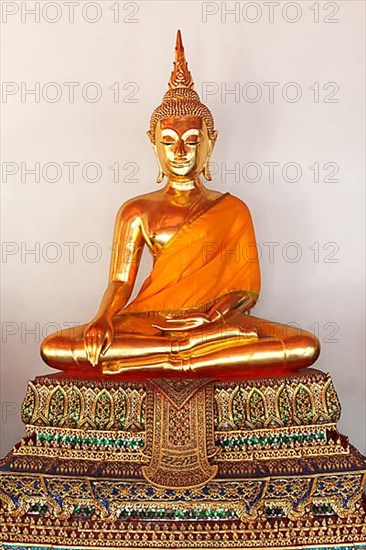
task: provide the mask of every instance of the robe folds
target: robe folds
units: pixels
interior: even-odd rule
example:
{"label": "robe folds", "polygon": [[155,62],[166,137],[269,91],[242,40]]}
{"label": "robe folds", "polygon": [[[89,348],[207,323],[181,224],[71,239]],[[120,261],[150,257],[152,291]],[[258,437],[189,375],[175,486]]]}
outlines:
{"label": "robe folds", "polygon": [[205,310],[226,294],[240,291],[252,294],[255,299],[258,297],[260,288],[260,273],[257,249],[253,224],[249,209],[241,200],[226,192],[205,210],[200,212],[180,227],[176,233],[161,250],[156,258],[151,272],[144,282],[138,294],[120,313],[155,312],[168,312],[172,314],[192,310]]}

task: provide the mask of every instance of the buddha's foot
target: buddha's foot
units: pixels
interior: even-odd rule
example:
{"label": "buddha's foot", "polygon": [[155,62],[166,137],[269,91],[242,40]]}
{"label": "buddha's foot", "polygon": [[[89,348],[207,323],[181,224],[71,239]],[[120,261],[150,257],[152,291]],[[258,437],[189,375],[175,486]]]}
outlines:
{"label": "buddha's foot", "polygon": [[179,355],[175,355],[173,354],[154,361],[149,362],[148,360],[143,364],[132,361],[117,361],[103,364],[102,371],[104,375],[114,375],[118,374],[124,376],[139,379],[143,379],[153,377],[162,377],[172,375],[176,375],[182,372],[186,372],[183,365],[189,365],[189,358],[188,360]]}
{"label": "buddha's foot", "polygon": [[256,329],[251,327],[243,327],[239,326],[231,326],[223,331],[223,338],[232,338],[238,340],[236,341],[248,342],[248,343],[259,339],[258,333]]}
{"label": "buddha's foot", "polygon": [[191,370],[190,357],[186,354],[182,353],[179,353],[175,354],[171,354],[169,358],[169,365],[168,370],[179,371],[177,372],[187,373]]}
{"label": "buddha's foot", "polygon": [[191,348],[195,345],[189,338],[175,337],[172,336],[170,342],[171,347],[171,351],[169,357],[169,359],[173,356]]}
{"label": "buddha's foot", "polygon": [[206,345],[215,342],[222,342],[230,339],[233,346],[239,343],[245,344],[260,340],[258,334],[255,328],[250,327],[232,326],[224,326],[216,327],[200,332],[191,334],[188,338],[171,338],[171,356],[175,357],[178,354],[194,350],[197,346]]}

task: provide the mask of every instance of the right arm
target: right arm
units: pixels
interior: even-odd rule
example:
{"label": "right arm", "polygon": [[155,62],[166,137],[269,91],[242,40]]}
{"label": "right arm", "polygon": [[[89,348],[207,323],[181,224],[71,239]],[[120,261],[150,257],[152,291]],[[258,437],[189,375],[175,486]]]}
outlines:
{"label": "right arm", "polygon": [[100,353],[105,354],[112,342],[114,336],[112,319],[115,315],[128,301],[132,293],[144,245],[141,211],[135,201],[124,203],[117,214],[114,231],[112,253],[109,276],[109,284],[102,298],[100,306],[96,315],[92,321],[86,328],[84,334],[84,345],[88,359],[93,366],[98,364]]}

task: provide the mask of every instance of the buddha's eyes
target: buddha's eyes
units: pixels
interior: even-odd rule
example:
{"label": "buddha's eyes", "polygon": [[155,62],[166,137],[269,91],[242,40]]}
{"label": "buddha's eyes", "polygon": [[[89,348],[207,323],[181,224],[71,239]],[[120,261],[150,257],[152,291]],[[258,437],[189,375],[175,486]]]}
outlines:
{"label": "buddha's eyes", "polygon": [[185,142],[187,145],[192,146],[197,145],[199,142],[198,136],[196,135],[192,135],[187,138]]}
{"label": "buddha's eyes", "polygon": [[175,144],[175,139],[173,137],[169,136],[164,136],[161,141],[161,144],[168,146],[170,146]]}
{"label": "buddha's eyes", "polygon": [[[201,142],[200,141],[196,135],[191,135],[193,136],[190,136],[184,140],[185,145],[191,146],[195,146],[199,144]],[[163,145],[167,146],[171,146],[175,144],[176,140],[168,136],[167,137],[163,137],[163,139],[159,142]]]}

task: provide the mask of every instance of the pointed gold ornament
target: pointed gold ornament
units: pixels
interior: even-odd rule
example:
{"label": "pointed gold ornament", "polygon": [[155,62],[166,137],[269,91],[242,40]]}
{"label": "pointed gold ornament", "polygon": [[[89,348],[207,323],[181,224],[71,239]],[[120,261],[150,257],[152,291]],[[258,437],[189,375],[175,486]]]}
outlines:
{"label": "pointed gold ornament", "polygon": [[150,120],[150,130],[147,132],[153,144],[155,143],[155,130],[157,122],[167,118],[200,117],[205,121],[209,137],[214,140],[215,136],[214,123],[213,117],[209,109],[202,103],[198,94],[193,88],[194,84],[185,56],[180,30],[178,30],[176,41],[174,68],[171,74],[169,82],[169,89],[165,94],[162,102],[154,111]]}
{"label": "pointed gold ornament", "polygon": [[181,32],[182,31],[178,30],[176,39],[175,56],[174,68],[171,74],[169,85],[169,89],[184,88],[189,88],[193,89],[194,83],[191,74],[188,69],[188,65],[185,58],[184,49],[181,36]]}

